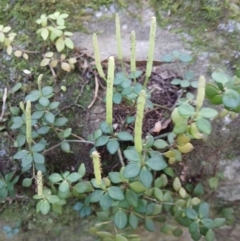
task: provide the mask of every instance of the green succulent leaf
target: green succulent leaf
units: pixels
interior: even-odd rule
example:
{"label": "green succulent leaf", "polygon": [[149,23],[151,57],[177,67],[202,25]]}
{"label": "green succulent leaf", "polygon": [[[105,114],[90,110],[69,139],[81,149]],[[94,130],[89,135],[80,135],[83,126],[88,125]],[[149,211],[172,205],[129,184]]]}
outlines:
{"label": "green succulent leaf", "polygon": [[182,80],[180,83],[180,84],[182,88],[186,88],[190,86],[190,82],[187,80]]}
{"label": "green succulent leaf", "polygon": [[57,39],[56,44],[57,51],[60,52],[63,50],[64,50],[65,46],[65,43],[62,37],[61,37]]}
{"label": "green succulent leaf", "polygon": [[49,99],[43,96],[41,97],[40,97],[38,101],[39,101],[39,102],[42,106],[47,107],[48,106],[50,102]]}
{"label": "green succulent leaf", "polygon": [[68,121],[68,119],[64,117],[60,117],[62,118],[57,118],[55,122],[54,123],[55,126],[60,127],[65,125]]}
{"label": "green succulent leaf", "polygon": [[133,140],[133,136],[128,132],[119,132],[117,135],[118,138],[123,141],[132,141]]}
{"label": "green succulent leaf", "polygon": [[125,193],[125,197],[128,203],[134,207],[137,207],[138,203],[138,198],[137,194],[133,191],[129,189],[127,189]]}
{"label": "green succulent leaf", "polygon": [[187,208],[185,211],[186,216],[190,219],[195,220],[199,219],[198,218],[198,215],[196,211],[195,210],[191,208]]}
{"label": "green succulent leaf", "polygon": [[165,141],[161,139],[157,139],[159,140],[154,141],[153,146],[157,148],[158,149],[163,149],[167,147],[168,145],[169,144]]}
{"label": "green succulent leaf", "polygon": [[78,173],[80,174],[81,178],[84,177],[85,173],[86,175],[86,168],[84,163],[81,163],[80,167],[79,165]]}
{"label": "green succulent leaf", "polygon": [[199,218],[202,219],[208,218],[209,212],[209,207],[208,203],[201,203],[198,210]]}
{"label": "green succulent leaf", "polygon": [[213,118],[217,116],[218,114],[219,113],[215,110],[211,108],[202,108],[199,112],[200,115],[206,118]]}
{"label": "green succulent leaf", "polygon": [[31,91],[25,98],[25,101],[29,101],[33,102],[39,99],[41,95],[40,92],[41,91],[35,90]]}
{"label": "green succulent leaf", "polygon": [[136,78],[140,77],[141,76],[143,72],[138,70],[134,71],[136,72],[131,72],[129,76],[129,78],[133,79]]}
{"label": "green succulent leaf", "polygon": [[98,129],[94,131],[93,135],[93,139],[91,140],[96,140],[97,139],[102,135],[102,131],[99,129]]}
{"label": "green succulent leaf", "polygon": [[49,177],[48,177],[51,182],[56,183],[57,183],[63,180],[63,179],[60,174],[56,173],[51,174]]}
{"label": "green succulent leaf", "polygon": [[29,154],[25,155],[22,159],[21,165],[22,167],[26,167],[30,165],[31,163],[32,165],[33,158],[32,154]]}
{"label": "green succulent leaf", "polygon": [[171,82],[172,85],[179,85],[181,83],[181,79],[173,79]]}
{"label": "green succulent leaf", "polygon": [[194,189],[193,192],[194,195],[199,196],[203,195],[204,194],[204,190],[202,184],[200,183],[198,183]]}
{"label": "green succulent leaf", "polygon": [[131,212],[129,216],[129,223],[132,228],[135,229],[138,227],[139,220],[137,216],[132,212]]}
{"label": "green succulent leaf", "polygon": [[81,176],[78,172],[74,172],[70,174],[67,178],[68,181],[72,183],[78,181],[81,177]]}
{"label": "green succulent leaf", "polygon": [[203,118],[199,118],[196,123],[197,127],[199,130],[200,131],[205,134],[209,134],[208,135],[210,134],[212,129],[210,121],[206,120],[208,119]]}
{"label": "green succulent leaf", "polygon": [[104,191],[100,190],[95,190],[91,195],[90,201],[93,203],[99,202],[101,199],[104,193]]}
{"label": "green succulent leaf", "polygon": [[101,136],[96,140],[95,145],[96,147],[106,145],[107,144],[109,140],[109,136]]}
{"label": "green succulent leaf", "polygon": [[208,182],[211,189],[216,190],[218,186],[219,178],[217,177],[213,177],[209,179]]}
{"label": "green succulent leaf", "polygon": [[108,188],[108,193],[111,198],[117,200],[123,200],[124,198],[123,192],[122,191],[119,187],[113,186],[112,186]]}
{"label": "green succulent leaf", "polygon": [[192,56],[188,54],[180,54],[178,58],[179,58],[179,60],[185,63],[188,63],[192,61]]}
{"label": "green succulent leaf", "polygon": [[70,145],[68,142],[65,141],[61,143],[61,150],[67,153],[70,153],[71,152]]}
{"label": "green succulent leaf", "polygon": [[44,150],[45,146],[46,148],[46,143],[44,142],[40,142],[36,143],[34,146],[33,144],[32,151],[35,152],[42,152],[40,151]]}
{"label": "green succulent leaf", "polygon": [[173,62],[174,58],[175,57],[171,54],[164,54],[166,55],[162,56],[161,60],[162,58],[162,61],[167,62]]}
{"label": "green succulent leaf", "polygon": [[130,163],[125,167],[123,175],[125,176],[123,177],[127,179],[129,178],[133,178],[139,175],[141,168],[141,164],[138,162],[132,162]]}
{"label": "green succulent leaf", "polygon": [[193,234],[194,233],[199,232],[199,223],[196,221],[195,221],[191,223],[189,227],[189,233]]}
{"label": "green succulent leaf", "polygon": [[207,241],[214,241],[215,240],[215,236],[214,232],[210,229],[209,228],[208,232],[207,232],[205,237]]}
{"label": "green succulent leaf", "polygon": [[45,111],[39,110],[41,111],[37,111],[33,112],[31,117],[33,118],[31,119],[39,119],[43,116],[44,112]]}
{"label": "green succulent leaf", "polygon": [[111,197],[110,197],[108,193],[105,193],[100,200],[100,203],[99,203],[102,209],[105,211],[109,210],[109,209],[111,206],[113,201]]}
{"label": "green succulent leaf", "polygon": [[42,154],[35,152],[33,152],[33,158],[35,163],[42,164],[45,162],[45,158]]}
{"label": "green succulent leaf", "polygon": [[47,122],[50,122],[48,123],[53,124],[55,120],[55,118],[54,114],[53,114],[50,112],[46,112],[44,116]]}
{"label": "green succulent leaf", "polygon": [[63,192],[63,193],[68,191],[70,187],[68,182],[65,180],[60,184],[59,189],[59,191],[62,192]]}
{"label": "green succulent leaf", "polygon": [[46,215],[50,210],[50,205],[48,201],[46,200],[42,201],[41,200],[40,210],[43,215]]}
{"label": "green succulent leaf", "polygon": [[207,218],[205,219],[201,219],[201,222],[206,228],[210,229],[214,227],[214,223],[213,220]]}
{"label": "green succulent leaf", "polygon": [[173,130],[173,133],[177,134],[181,134],[186,132],[188,125],[186,121],[184,119],[184,121],[176,123]]}
{"label": "green succulent leaf", "polygon": [[76,192],[82,194],[80,193],[85,193],[88,189],[89,188],[87,183],[85,182],[80,182],[76,184],[76,186],[75,184],[73,188]]}
{"label": "green succulent leaf", "polygon": [[146,187],[139,181],[134,181],[136,182],[133,182],[129,185],[132,190],[137,193],[144,193],[142,192],[146,191]]}
{"label": "green succulent leaf", "polygon": [[108,141],[107,146],[107,150],[108,150],[110,154],[115,154],[119,148],[119,143],[116,139],[112,139]]}
{"label": "green succulent leaf", "polygon": [[195,110],[193,106],[189,105],[180,105],[178,108],[178,112],[181,116],[185,117],[186,116],[193,116],[195,114]]}
{"label": "green succulent leaf", "polygon": [[59,197],[55,195],[52,195],[47,198],[50,203],[57,203],[61,200],[60,199]]}
{"label": "green succulent leaf", "polygon": [[109,126],[107,122],[103,121],[105,122],[101,122],[100,124],[100,128],[103,133],[110,134],[111,132],[110,126]]}
{"label": "green succulent leaf", "polygon": [[[22,186],[25,187],[30,187],[32,184],[32,178],[24,178],[22,182]],[[1,184],[0,187],[1,189]]]}
{"label": "green succulent leaf", "polygon": [[234,90],[230,89],[228,89],[224,92],[222,100],[225,107],[231,110],[233,110],[239,106],[240,102],[240,96],[238,92]]}
{"label": "green succulent leaf", "polygon": [[65,40],[65,45],[70,49],[74,49],[74,45],[73,41],[69,38],[65,38],[64,42]]}
{"label": "green succulent leaf", "polygon": [[226,219],[224,218],[217,218],[213,220],[214,226],[214,228],[218,228],[224,225],[226,221]]}
{"label": "green succulent leaf", "polygon": [[219,71],[215,71],[217,72],[212,73],[212,77],[215,82],[223,84],[223,85],[227,83],[228,81],[229,83],[229,76],[228,76],[223,72]]}
{"label": "green succulent leaf", "polygon": [[44,135],[48,133],[50,129],[50,127],[48,126],[42,126],[44,127],[40,127],[37,131],[38,134],[40,135]]}
{"label": "green succulent leaf", "polygon": [[145,167],[143,167],[140,172],[140,177],[139,175],[140,180],[146,188],[150,188],[151,185],[153,180],[153,176],[151,172]]}
{"label": "green succulent leaf", "polygon": [[122,100],[122,95],[119,93],[114,93],[113,98],[113,103],[118,104],[120,104]]}
{"label": "green succulent leaf", "polygon": [[147,231],[148,230],[150,232],[154,232],[154,224],[152,220],[153,219],[146,218],[145,221],[144,225]]}
{"label": "green succulent leaf", "polygon": [[136,152],[138,151],[132,150],[125,150],[124,153],[124,155],[126,158],[127,159],[130,161],[136,162],[140,162],[140,157],[138,153]]}
{"label": "green succulent leaf", "polygon": [[111,182],[116,184],[124,182],[122,180],[119,172],[110,172],[109,174],[108,172],[109,179],[110,177]]}
{"label": "green succulent leaf", "polygon": [[125,228],[127,224],[128,218],[126,213],[120,209],[115,213],[114,218],[114,223],[119,230],[120,228],[120,230]]}
{"label": "green succulent leaf", "polygon": [[50,86],[46,86],[42,88],[42,95],[46,97],[47,97],[53,93],[53,88]]}
{"label": "green succulent leaf", "polygon": [[194,232],[196,233],[192,233],[191,236],[194,241],[199,241],[200,240],[202,236],[199,232]]}
{"label": "green succulent leaf", "polygon": [[51,102],[48,107],[49,110],[57,109],[59,107],[60,103],[61,102]]}
{"label": "green succulent leaf", "polygon": [[162,156],[160,155],[150,158],[147,162],[146,160],[146,165],[153,170],[158,171],[165,169],[167,166],[167,165]]}
{"label": "green succulent leaf", "polygon": [[155,187],[154,190],[154,195],[158,200],[163,201],[163,194],[162,190],[157,187]]}
{"label": "green succulent leaf", "polygon": [[29,153],[29,151],[25,150],[20,150],[22,151],[18,151],[13,157],[15,159],[21,159]]}
{"label": "green succulent leaf", "polygon": [[12,93],[14,93],[18,91],[18,90],[22,88],[22,83],[19,82],[15,85],[14,86],[11,90]]}
{"label": "green succulent leaf", "polygon": [[182,229],[178,228],[177,228],[173,230],[173,235],[176,237],[181,237],[183,233]]}

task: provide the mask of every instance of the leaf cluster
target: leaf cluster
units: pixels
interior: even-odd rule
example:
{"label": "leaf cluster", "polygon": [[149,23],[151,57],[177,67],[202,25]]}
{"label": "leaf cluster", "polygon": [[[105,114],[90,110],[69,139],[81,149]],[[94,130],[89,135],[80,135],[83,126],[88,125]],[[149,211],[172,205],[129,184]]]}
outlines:
{"label": "leaf cluster", "polygon": [[[239,113],[240,111],[240,69],[238,69],[235,76],[231,77],[224,72],[219,70],[220,71],[215,71],[211,76],[213,81],[212,83],[208,83],[206,87],[206,98],[209,99],[210,103],[215,105],[219,105],[223,104],[223,105],[226,110],[222,113],[222,117],[232,113]],[[231,115],[234,116],[234,114]]]}

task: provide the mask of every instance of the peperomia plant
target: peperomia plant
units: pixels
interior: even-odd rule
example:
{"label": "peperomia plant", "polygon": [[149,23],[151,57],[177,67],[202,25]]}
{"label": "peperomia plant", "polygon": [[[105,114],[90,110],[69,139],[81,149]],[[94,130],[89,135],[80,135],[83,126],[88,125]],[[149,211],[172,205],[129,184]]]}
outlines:
{"label": "peperomia plant", "polygon": [[[239,74],[232,79],[217,73],[212,74],[217,85],[207,84],[202,75],[197,82],[192,81],[194,77],[193,72],[188,71],[183,74],[182,79],[172,79],[172,84],[179,85],[183,88],[172,108],[167,108],[168,112],[165,117],[171,119],[173,126],[171,131],[158,136],[151,131],[143,131],[144,123],[147,113],[153,111],[156,104],[151,101],[152,90],[148,88],[152,71],[156,29],[156,19],[152,18],[151,23],[148,59],[146,69],[146,75],[136,68],[136,40],[135,33],[131,32],[131,57],[129,73],[124,65],[121,43],[120,20],[116,14],[116,29],[118,52],[118,57],[121,63],[122,71],[115,73],[115,60],[113,56],[109,57],[107,75],[102,66],[98,46],[97,35],[93,33],[93,42],[96,67],[99,75],[105,82],[106,86],[106,113],[105,120],[99,124],[99,128],[89,135],[87,141],[75,135],[79,140],[68,140],[72,133],[72,128],[60,129],[67,123],[68,119],[59,115],[59,102],[52,100],[55,94],[53,86],[43,86],[43,75],[39,75],[37,82],[38,89],[30,91],[18,107],[12,107],[11,128],[16,136],[14,146],[18,149],[13,158],[20,161],[22,172],[32,171],[32,176],[25,177],[22,181],[23,187],[30,187],[35,179],[37,193],[32,198],[37,200],[36,207],[36,213],[48,214],[51,210],[61,215],[64,211],[62,207],[70,200],[75,202],[73,208],[82,218],[91,215],[96,215],[96,222],[90,230],[99,240],[110,241],[131,241],[140,240],[139,236],[132,232],[142,224],[150,232],[154,231],[156,221],[161,223],[160,231],[179,237],[183,234],[182,226],[187,227],[193,240],[200,240],[203,235],[207,241],[215,241],[214,229],[224,225],[225,218],[211,218],[208,203],[204,202],[203,195],[203,187],[200,183],[191,188],[175,173],[173,166],[182,161],[182,156],[193,150],[192,139],[200,139],[211,133],[211,120],[217,116],[218,112],[211,108],[203,107],[205,96],[212,100],[215,96],[222,95],[222,101],[228,110],[237,112],[239,105],[238,83],[239,79]],[[77,171],[69,171],[63,170],[59,173],[55,172],[49,174],[48,165],[45,161],[45,153],[59,146],[67,153],[71,152],[69,143],[73,141],[87,143],[93,145],[89,153],[92,160],[94,177],[87,177],[84,162],[80,165]],[[49,15],[42,15],[36,23],[41,24],[41,28],[38,32],[45,41],[49,39],[53,42],[60,53],[65,47],[72,48],[69,32],[64,32],[66,14],[56,13]],[[51,52],[46,52],[40,66],[48,65],[53,69],[60,63],[63,70],[69,72],[74,66],[77,58],[70,58],[62,54],[59,59],[58,55]],[[5,200],[8,196],[14,194],[14,186],[19,177],[11,173],[0,178],[0,199]],[[101,153],[106,150],[100,147],[106,147],[109,157],[113,154],[115,159],[119,161],[120,167],[115,171],[104,173],[102,167]],[[191,62],[191,56],[175,51],[162,59],[167,62]],[[118,105],[128,109],[128,113],[117,127],[114,123],[114,108]],[[60,140],[59,144],[47,148],[49,135],[53,135]],[[185,94],[185,89],[191,86],[197,88],[196,99],[192,93]],[[209,183],[214,190],[216,186],[216,179],[211,179]],[[9,29],[0,28],[4,34]],[[160,119],[156,124],[161,124]]]}

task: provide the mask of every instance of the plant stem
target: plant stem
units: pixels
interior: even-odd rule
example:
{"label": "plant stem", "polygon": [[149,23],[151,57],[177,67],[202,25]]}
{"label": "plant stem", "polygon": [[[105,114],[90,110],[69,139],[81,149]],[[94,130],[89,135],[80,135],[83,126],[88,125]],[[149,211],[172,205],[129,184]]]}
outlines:
{"label": "plant stem", "polygon": [[[85,141],[83,138],[76,135],[72,133],[70,134],[80,140]],[[54,128],[59,131],[63,131],[63,130],[59,128]]]}
{"label": "plant stem", "polygon": [[176,63],[177,68],[181,74],[182,79],[184,79],[184,76],[182,71],[179,65],[178,59],[175,63]]}
{"label": "plant stem", "polygon": [[167,107],[157,104],[152,103],[154,104],[153,105],[158,107],[159,108],[164,109],[170,111],[171,111],[171,109]]}
{"label": "plant stem", "polygon": [[167,136],[171,133],[173,132],[167,132],[169,133],[165,133],[154,137],[154,139],[162,138]]}
{"label": "plant stem", "polygon": [[70,142],[83,143],[90,144],[94,145],[95,143],[90,141],[76,140],[65,140],[55,145],[41,153],[44,154],[45,154],[50,151],[61,145],[62,143],[66,142]]}
{"label": "plant stem", "polygon": [[14,47],[18,50],[19,50],[25,53],[36,54],[41,53],[38,51],[33,51],[25,50],[19,47],[20,46],[12,45]]}
{"label": "plant stem", "polygon": [[1,121],[4,115],[5,110],[5,106],[7,97],[7,87],[6,89],[5,87],[4,92],[2,99],[3,103],[2,104],[2,109],[0,117],[0,121]]}
{"label": "plant stem", "polygon": [[120,147],[118,150],[118,155],[122,166],[125,166],[125,163],[124,163],[121,151]]}

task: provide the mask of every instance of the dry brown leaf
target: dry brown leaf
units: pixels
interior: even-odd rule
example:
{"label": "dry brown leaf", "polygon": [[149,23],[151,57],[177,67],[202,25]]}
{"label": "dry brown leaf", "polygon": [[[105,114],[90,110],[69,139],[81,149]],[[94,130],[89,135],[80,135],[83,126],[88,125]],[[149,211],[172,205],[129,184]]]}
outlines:
{"label": "dry brown leaf", "polygon": [[162,124],[162,129],[166,129],[171,121],[171,118],[169,118],[165,120]]}
{"label": "dry brown leaf", "polygon": [[152,131],[150,132],[154,132],[159,133],[161,131],[162,127],[161,121],[157,121],[155,124],[154,128],[150,130]]}

